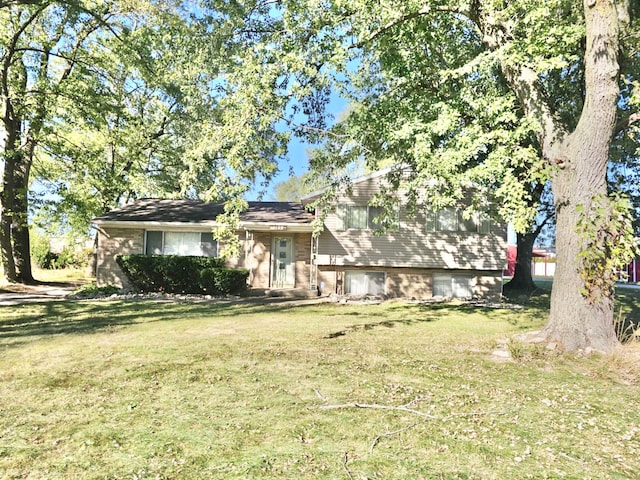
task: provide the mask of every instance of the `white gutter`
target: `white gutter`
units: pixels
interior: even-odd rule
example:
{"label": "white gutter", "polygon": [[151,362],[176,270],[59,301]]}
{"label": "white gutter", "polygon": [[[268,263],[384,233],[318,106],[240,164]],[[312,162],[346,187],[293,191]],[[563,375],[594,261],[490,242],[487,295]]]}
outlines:
{"label": "white gutter", "polygon": [[[98,220],[92,222],[92,223],[100,227],[123,228],[136,228],[148,230],[170,229],[172,230],[193,231],[194,229],[210,230],[221,225],[216,221],[192,222],[188,223],[184,222],[137,221],[120,221]],[[313,232],[313,227],[310,223],[306,224],[285,222],[242,222],[238,225],[242,229],[256,231],[264,231],[302,233]]]}

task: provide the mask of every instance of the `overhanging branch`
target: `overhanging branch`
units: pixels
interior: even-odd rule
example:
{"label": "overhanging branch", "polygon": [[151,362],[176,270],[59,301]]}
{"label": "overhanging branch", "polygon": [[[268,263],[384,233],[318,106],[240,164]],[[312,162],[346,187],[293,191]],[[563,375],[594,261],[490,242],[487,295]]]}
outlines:
{"label": "overhanging branch", "polygon": [[396,26],[406,22],[434,12],[455,13],[470,17],[470,12],[460,6],[447,6],[443,5],[437,6],[433,6],[428,3],[418,10],[406,13],[397,18],[390,21],[382,27],[372,33],[367,39],[357,43],[351,47],[357,48],[361,47],[366,43],[374,40]]}
{"label": "overhanging branch", "polygon": [[634,112],[622,118],[616,123],[614,133],[616,135],[627,129],[635,124],[640,124],[640,112]]}

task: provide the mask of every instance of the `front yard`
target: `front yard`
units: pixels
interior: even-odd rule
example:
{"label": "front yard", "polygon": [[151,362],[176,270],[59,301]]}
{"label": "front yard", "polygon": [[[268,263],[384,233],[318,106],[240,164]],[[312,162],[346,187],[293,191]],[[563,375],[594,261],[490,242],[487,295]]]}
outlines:
{"label": "front yard", "polygon": [[[640,380],[637,348],[629,345],[612,357],[570,358],[509,342],[517,361],[504,361],[491,355],[497,344],[516,333],[541,327],[546,317],[545,305],[514,309],[477,308],[464,305],[410,305],[394,301],[379,305],[320,304],[289,308],[285,305],[92,301],[0,307],[0,478],[221,479],[378,479],[633,478],[640,469]],[[638,297],[626,293],[624,309],[639,310]]]}

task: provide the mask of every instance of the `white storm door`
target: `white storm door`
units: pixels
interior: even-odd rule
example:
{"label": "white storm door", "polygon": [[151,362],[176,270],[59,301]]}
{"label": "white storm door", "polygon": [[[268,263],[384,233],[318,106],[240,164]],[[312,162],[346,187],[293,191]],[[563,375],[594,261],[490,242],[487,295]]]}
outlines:
{"label": "white storm door", "polygon": [[293,242],[291,237],[278,237],[274,239],[274,258],[272,280],[272,286],[275,288],[292,288],[295,284],[295,264],[293,260]]}

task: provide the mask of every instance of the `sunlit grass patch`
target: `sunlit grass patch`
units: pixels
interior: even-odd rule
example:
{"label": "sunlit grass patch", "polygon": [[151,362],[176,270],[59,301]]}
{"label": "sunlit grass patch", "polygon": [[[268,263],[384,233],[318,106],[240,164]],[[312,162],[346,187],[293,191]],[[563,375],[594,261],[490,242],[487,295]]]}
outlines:
{"label": "sunlit grass patch", "polygon": [[75,268],[53,269],[43,269],[34,267],[33,272],[34,278],[40,282],[51,283],[70,283],[81,284],[89,282],[93,279],[89,274],[86,268]]}
{"label": "sunlit grass patch", "polygon": [[530,305],[520,309],[494,309],[457,305],[408,305],[398,301],[375,305],[263,305],[254,300],[232,304],[161,302],[65,302],[0,308],[0,395],[7,400],[0,407],[0,476],[42,478],[386,478],[583,478],[630,478],[640,467],[640,418],[638,377],[620,373],[632,368],[623,352],[618,359],[599,357],[584,359],[542,354],[522,361],[498,362],[490,355],[496,345],[515,334],[542,327],[546,310]]}

